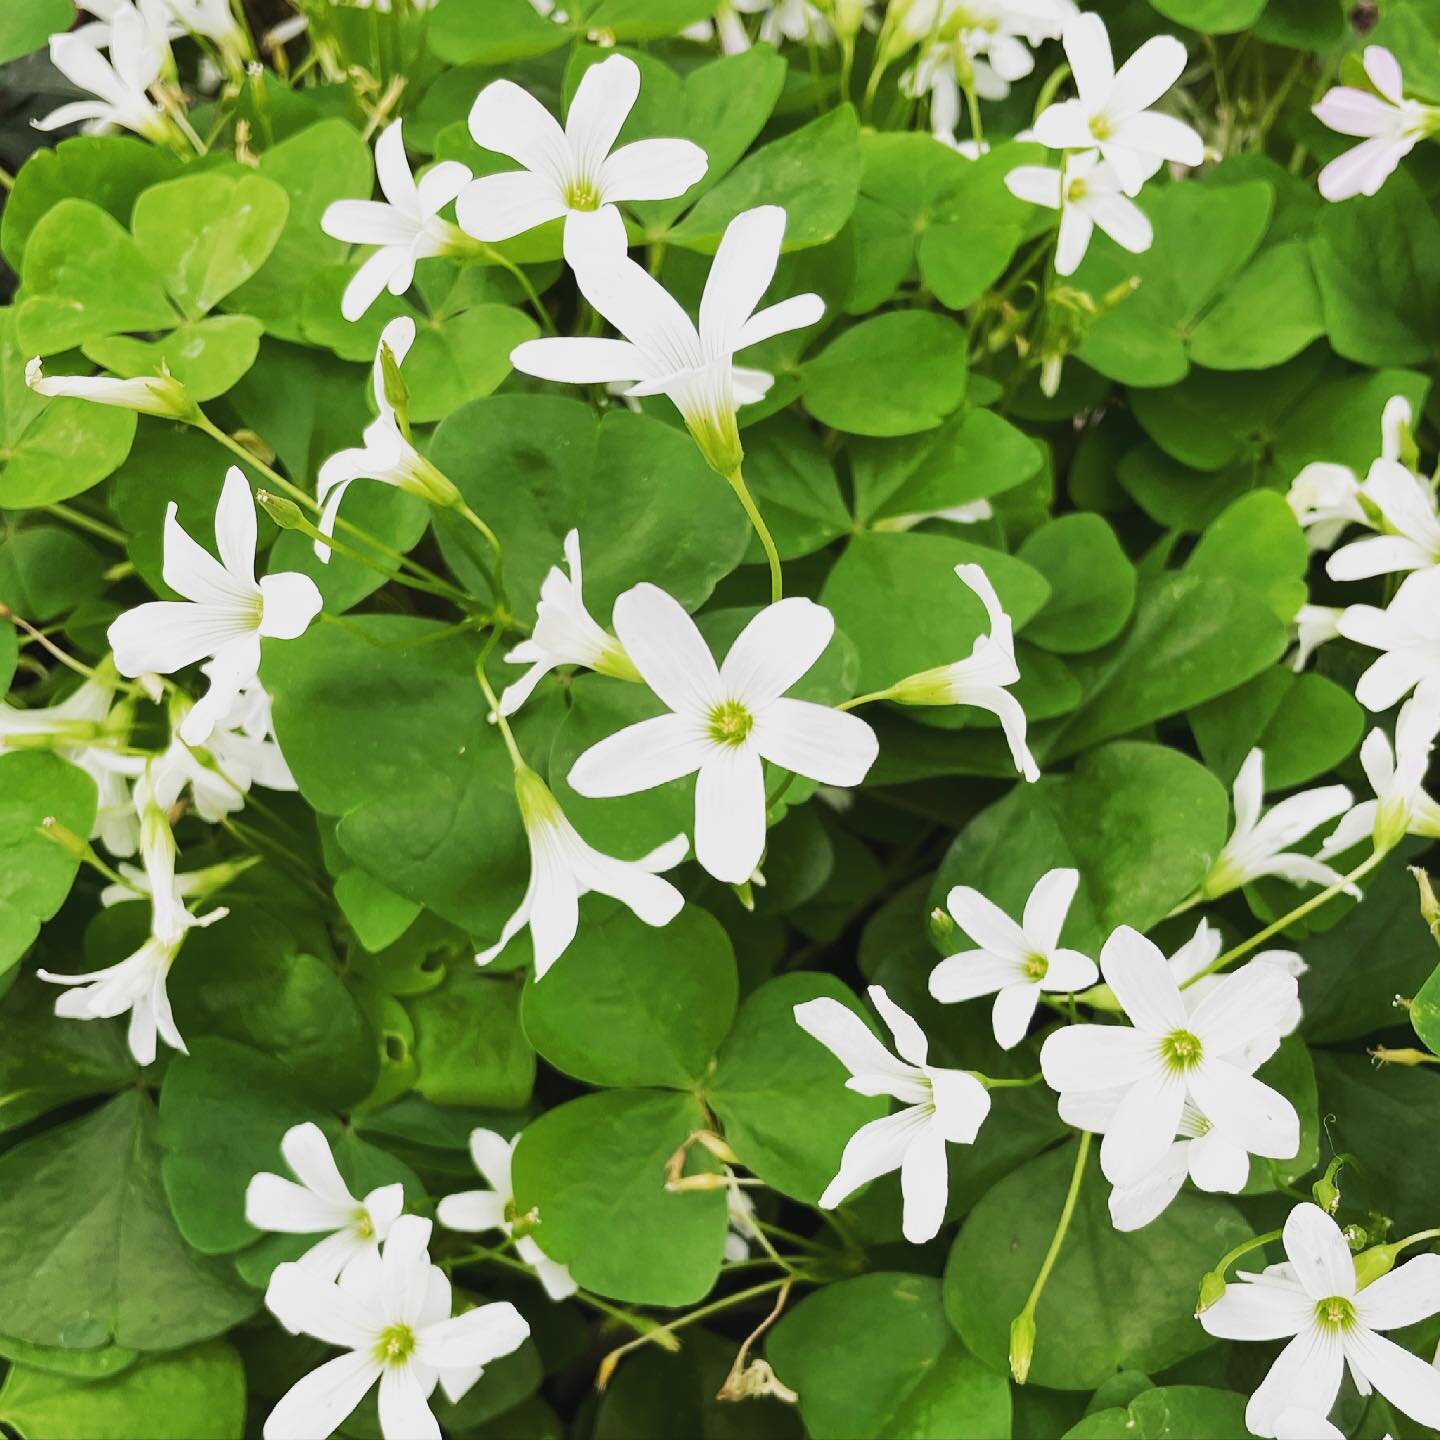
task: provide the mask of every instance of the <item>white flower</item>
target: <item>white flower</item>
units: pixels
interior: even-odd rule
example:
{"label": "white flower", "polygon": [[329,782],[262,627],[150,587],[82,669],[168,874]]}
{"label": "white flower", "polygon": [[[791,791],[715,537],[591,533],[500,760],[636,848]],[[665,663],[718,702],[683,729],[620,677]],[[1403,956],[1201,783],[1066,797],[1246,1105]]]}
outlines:
{"label": "white flower", "polygon": [[903,1198],[903,1234],[912,1243],[926,1243],[939,1232],[948,1196],[946,1144],[972,1144],[990,1109],[990,1096],[982,1083],[968,1071],[929,1066],[927,1037],[913,1019],[891,1001],[882,986],[871,986],[867,994],[892,1034],[900,1060],[891,1054],[856,1013],[832,998],[818,998],[793,1007],[797,1024],[830,1050],[852,1072],[847,1087],[864,1095],[889,1095],[903,1102],[904,1109],[862,1126],[847,1142],[838,1172],[821,1197],[819,1205],[829,1210],[872,1179],[899,1169]]}
{"label": "white flower", "polygon": [[280,1143],[281,1154],[299,1182],[266,1171],[253,1175],[245,1195],[245,1219],[257,1229],[288,1234],[327,1233],[297,1262],[328,1282],[334,1280],[363,1256],[375,1256],[404,1207],[403,1185],[395,1183],[374,1189],[358,1201],[338,1171],[328,1139],[316,1124],[306,1121],[287,1130]]}
{"label": "white flower", "polygon": [[1358,487],[1357,497],[1378,512],[1384,532],[1352,542],[1335,551],[1327,561],[1327,573],[1333,580],[1350,581],[1422,569],[1440,564],[1440,518],[1436,512],[1436,498],[1429,485],[1396,460],[1378,458],[1371,466],[1364,483]]}
{"label": "white flower", "polygon": [[598,211],[621,202],[656,200],[681,196],[705,174],[709,162],[702,148],[684,139],[644,139],[614,149],[615,140],[639,97],[641,74],[633,60],[617,53],[586,70],[570,103],[564,129],[526,89],[508,80],[495,80],[480,92],[469,114],[469,131],[478,145],[517,160],[523,169],[483,176],[469,182],[457,201],[457,219],[466,232],[484,242],[500,242],[564,215],[567,256],[576,226]]}
{"label": "white flower", "polygon": [[109,28],[110,55],[107,61],[92,39],[78,33],[62,33],[49,37],[50,62],[73,84],[98,98],[64,104],[42,119],[31,121],[35,128],[48,131],[83,120],[95,131],[116,127],[128,129],[153,141],[166,142],[172,133],[168,122],[146,93],[172,59],[164,31],[152,27],[136,8],[128,7],[116,13]]}
{"label": "white flower", "polygon": [[1319,192],[1329,201],[1339,201],[1358,195],[1373,196],[1417,143],[1440,127],[1440,111],[1404,96],[1403,78],[1399,64],[1390,50],[1372,44],[1364,50],[1364,69],[1377,94],[1347,86],[1331,88],[1313,108],[1313,113],[1329,128],[1344,135],[1364,137],[1364,141],[1325,166],[1318,179]]}
{"label": "white flower", "polygon": [[738,15],[762,15],[759,36],[760,41],[777,48],[786,40],[799,43],[829,44],[835,37],[828,21],[813,0],[723,0],[716,13],[715,28],[719,33],[722,51],[727,54],[740,53],[750,48],[750,40]]}
{"label": "white flower", "polygon": [[1353,1258],[1337,1223],[1313,1203],[1297,1204],[1285,1222],[1283,1239],[1288,1261],[1229,1284],[1220,1298],[1199,1315],[1206,1332],[1218,1338],[1253,1341],[1290,1340],[1247,1405],[1245,1424],[1256,1436],[1278,1435],[1277,1418],[1291,1407],[1322,1415],[1333,1407],[1347,1363],[1361,1394],[1376,1390],[1398,1410],[1426,1428],[1440,1427],[1440,1372],[1377,1332],[1410,1325],[1440,1311],[1440,1254],[1420,1254],[1359,1289]]}
{"label": "white flower", "polygon": [[1435,838],[1440,837],[1440,806],[1425,792],[1424,783],[1436,734],[1440,729],[1440,711],[1433,703],[1413,698],[1402,707],[1397,718],[1394,748],[1384,730],[1374,729],[1360,749],[1361,764],[1377,798],[1355,805],[1321,846],[1320,856],[1335,856],[1368,839],[1380,850],[1389,850],[1406,834]]}
{"label": "white flower", "polygon": [[[1342,877],[1315,857],[1289,849],[1321,825],[1345,812],[1354,801],[1351,792],[1343,785],[1324,786],[1289,796],[1264,812],[1264,759],[1260,748],[1250,750],[1233,784],[1235,828],[1204,880],[1200,894],[1210,900],[1266,876],[1275,876],[1297,885],[1311,883],[1327,886],[1339,883]],[[1359,894],[1352,885],[1346,893]]]}
{"label": "white flower", "polygon": [[385,201],[339,200],[327,207],[320,223],[325,233],[347,243],[378,247],[351,279],[341,300],[343,318],[358,321],[385,288],[397,296],[404,294],[413,281],[415,265],[421,259],[463,253],[470,245],[458,226],[439,218],[439,212],[459,194],[472,177],[468,167],[456,161],[443,161],[432,166],[417,184],[406,157],[400,120],[383,130],[375,146],[376,173]]}
{"label": "white flower", "polygon": [[1386,610],[1367,605],[1348,606],[1337,623],[1340,634],[1356,642],[1385,652],[1368,667],[1356,686],[1356,698],[1371,711],[1389,710],[1414,688],[1418,696],[1428,696],[1431,703],[1440,702],[1440,566],[1412,573],[1404,580]]}
{"label": "white flower", "polygon": [[756,311],[777,267],[787,216],[779,206],[765,206],[738,214],[729,224],[712,263],[700,307],[698,328],[663,286],[627,256],[623,224],[614,210],[602,212],[586,227],[570,258],[581,293],[626,339],[552,337],[524,342],[510,356],[516,368],[537,378],[583,384],[631,381],[627,395],[666,394],[675,403],[706,459],[720,474],[731,475],[741,462],[735,407],[763,399],[774,380],[769,373],[735,366],[736,353],[785,332],[817,323],[824,311],[823,301],[814,293],[798,295]]}
{"label": "white flower", "polygon": [[131,678],[148,672],[169,674],[208,657],[209,691],[182,720],[179,736],[190,744],[202,744],[259,672],[261,637],[292,639],[302,635],[323,604],[314,581],[295,571],[255,578],[256,514],[249,486],[237,466],[228,470],[213,522],[220,561],[193,540],[178,523],[174,501],[166,507],[163,577],[185,600],[148,602],[123,613],[110,625],[108,636],[119,672]]}
{"label": "white flower", "polygon": [[947,908],[958,925],[980,948],[956,953],[938,962],[929,978],[930,993],[944,1004],[995,994],[992,1023],[997,1042],[1005,1049],[1013,1048],[1024,1037],[1042,992],[1075,993],[1091,987],[1099,977],[1094,962],[1078,951],[1059,947],[1059,937],[1080,880],[1076,869],[1051,869],[1033,887],[1020,924],[972,887],[956,886],[948,893]]}
{"label": "white flower", "polygon": [[127,1040],[132,1054],[140,1065],[150,1065],[157,1055],[157,1035],[177,1051],[187,1050],[174,1021],[166,987],[167,977],[190,928],[207,926],[225,917],[228,911],[221,907],[197,918],[185,905],[175,873],[175,843],[168,824],[159,809],[149,805],[141,819],[140,847],[152,909],[151,934],[133,955],[109,968],[81,974],[60,974],[41,969],[36,972],[41,979],[69,988],[56,1000],[55,1015],[83,1020],[130,1015]]}
{"label": "white flower", "polygon": [[196,408],[184,386],[168,374],[122,379],[105,376],[44,376],[41,358],[35,356],[27,363],[25,377],[27,385],[37,393],[49,397],[71,397],[166,418],[187,419],[196,413]]}
{"label": "white flower", "polygon": [[881,532],[901,532],[910,530],[927,520],[938,519],[961,524],[974,524],[994,518],[994,508],[989,500],[981,499],[939,509],[902,515],[884,517],[871,522],[870,529]]}
{"label": "white flower", "polygon": [[263,1426],[264,1440],[310,1440],[333,1433],[379,1380],[379,1423],[384,1440],[440,1440],[441,1431],[427,1403],[437,1384],[453,1403],[466,1393],[491,1362],[516,1350],[528,1336],[529,1327],[512,1304],[485,1304],[451,1318],[451,1286],[443,1271],[430,1264],[427,1248],[432,1224],[419,1216],[403,1215],[394,1222],[380,1255],[367,1255],[353,1263],[336,1283],[299,1264],[280,1264],[272,1274],[265,1303],[287,1329],[312,1336],[347,1351],[298,1381],[274,1407]]}
{"label": "white flower", "polygon": [[114,733],[110,724],[114,687],[107,679],[108,664],[63,700],[51,706],[20,709],[0,701],[0,752],[34,745],[42,735],[58,755],[85,771],[97,785],[97,811],[90,838],[99,838],[112,856],[134,855],[139,835],[138,817],[130,802],[129,779],[137,771],[132,757],[121,755],[108,743],[123,735],[129,724],[123,710],[116,713],[122,724]]}
{"label": "white flower", "polygon": [[[1329,462],[1313,462],[1303,468],[1292,482],[1286,499],[1305,533],[1311,549],[1329,549],[1351,523],[1373,527],[1372,515],[1360,502],[1361,485],[1359,479],[1349,467]],[[1403,396],[1395,395],[1388,400],[1381,415],[1381,459],[1399,462],[1409,440],[1413,418],[1410,404]]]}
{"label": "white flower", "polygon": [[1027,781],[1037,781],[1040,772],[1026,743],[1026,718],[1022,706],[1005,688],[1021,678],[1014,651],[1013,626],[982,566],[957,564],[954,573],[984,604],[991,630],[977,639],[968,658],[907,677],[885,692],[885,698],[910,706],[967,705],[990,711],[998,717],[1017,769]]}
{"label": "white flower", "polygon": [[506,922],[496,943],[475,956],[478,965],[491,963],[522,928],[530,927],[536,979],[540,980],[573,940],[579,926],[578,900],[587,893],[597,892],[621,901],[647,925],[665,927],[683,907],[683,895],[659,874],[679,863],[689,849],[685,835],[677,835],[638,861],[623,861],[597,851],[580,837],[547,787],[536,773],[524,766],[516,770],[516,793],[531,857],[531,877],[519,907]]}
{"label": "white flower", "polygon": [[236,19],[230,0],[163,0],[163,5],[177,24],[190,34],[210,39],[227,51],[246,55],[250,49],[247,32]]}
{"label": "white flower", "polygon": [[1291,483],[1286,496],[1287,502],[1306,535],[1307,543],[1312,550],[1329,549],[1350,524],[1369,524],[1369,517],[1360,502],[1360,481],[1349,467],[1330,462],[1313,462],[1302,468]]}
{"label": "white flower", "polygon": [[697,772],[695,804],[695,858],[715,878],[738,885],[750,879],[764,851],[767,813],[763,760],[828,785],[855,786],[863,780],[879,750],[873,730],[855,715],[784,695],[814,666],[835,632],[831,612],[805,598],[791,597],[765,607],[745,626],[719,669],[697,627],[676,600],[653,585],[641,583],[617,598],[612,618],[623,646],[646,683],[671,712],[630,726],[593,745],[576,760],[568,781],[582,796],[605,797],[633,794]]}
{"label": "white flower", "polygon": [[1290,1102],[1249,1073],[1247,1047],[1276,1031],[1295,1003],[1296,981],[1280,964],[1251,965],[1229,976],[1190,1005],[1156,945],[1129,927],[1119,927],[1107,941],[1101,955],[1101,971],[1134,1028],[1094,1024],[1069,1025],[1049,1035],[1041,1049],[1041,1066],[1046,1082],[1063,1095],[1123,1091],[1101,1146],[1101,1168],[1112,1184],[1130,1187],[1148,1178],[1165,1159],[1180,1128],[1186,1104],[1246,1152],[1274,1158],[1292,1158],[1299,1149],[1299,1118]]}
{"label": "white flower", "polygon": [[1072,275],[1084,256],[1096,226],[1127,250],[1135,254],[1149,249],[1153,239],[1153,229],[1147,216],[1126,196],[1119,173],[1096,152],[1068,157],[1062,170],[1039,166],[1019,166],[1005,175],[1006,186],[1017,198],[1061,212],[1055,262],[1057,274]]}
{"label": "white flower", "polygon": [[601,628],[588,612],[583,602],[581,553],[578,531],[572,529],[566,534],[563,545],[569,576],[557,566],[551,568],[542,583],[535,626],[530,638],[506,653],[506,663],[530,665],[529,671],[503,691],[498,708],[501,716],[510,716],[522,706],[544,675],[560,665],[579,665],[616,678],[639,680],[639,675],[618,641]]}
{"label": "white flower", "polygon": [[1204,144],[1197,132],[1177,119],[1148,108],[1177,82],[1188,60],[1182,43],[1171,36],[1152,36],[1115,72],[1107,28],[1098,14],[1086,13],[1073,18],[1065,27],[1063,42],[1080,98],[1051,105],[1034,122],[1035,139],[1051,148],[1078,151],[1097,149],[1119,176],[1126,194],[1134,196],[1165,161],[1197,167],[1204,159]]}
{"label": "white flower", "polygon": [[471,1232],[498,1230],[513,1240],[518,1257],[535,1271],[551,1301],[563,1300],[574,1294],[578,1287],[567,1267],[548,1257],[524,1228],[518,1236],[514,1234],[520,1219],[515,1210],[512,1176],[513,1150],[520,1136],[508,1140],[492,1130],[477,1128],[470,1132],[469,1149],[473,1164],[491,1188],[448,1195],[440,1200],[436,1213],[441,1224],[452,1230]]}
{"label": "white flower", "polygon": [[[441,508],[456,504],[461,497],[451,482],[413,447],[385,385],[387,362],[398,371],[415,340],[415,321],[407,315],[389,321],[381,332],[372,369],[372,385],[378,414],[362,434],[362,446],[337,452],[323,462],[317,476],[317,497],[323,506],[317,527],[324,536],[333,536],[339,508],[351,481],[363,477],[399,488]],[[332,548],[322,540],[314,541],[316,558],[328,563]]]}
{"label": "white flower", "polygon": [[1290,659],[1291,668],[1298,673],[1302,671],[1315,651],[1320,646],[1340,637],[1338,623],[1344,608],[1303,604],[1297,612],[1293,623],[1295,634],[1296,647]]}

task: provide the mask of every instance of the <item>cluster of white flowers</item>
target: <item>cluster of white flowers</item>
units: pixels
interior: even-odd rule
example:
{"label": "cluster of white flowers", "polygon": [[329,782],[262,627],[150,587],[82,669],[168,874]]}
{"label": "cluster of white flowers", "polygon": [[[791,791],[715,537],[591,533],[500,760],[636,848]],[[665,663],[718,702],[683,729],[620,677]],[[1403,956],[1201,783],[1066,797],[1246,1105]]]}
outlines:
{"label": "cluster of white flowers", "polygon": [[[1396,395],[1383,407],[1380,451],[1362,480],[1348,466],[1322,461],[1305,466],[1290,485],[1287,498],[1313,550],[1331,550],[1325,569],[1332,581],[1349,582],[1383,576],[1404,575],[1385,609],[1364,603],[1340,607],[1304,606],[1296,617],[1299,639],[1294,668],[1301,669],[1318,646],[1341,635],[1381,653],[1360,677],[1355,694],[1366,709],[1381,713],[1401,703],[1393,743],[1382,729],[1373,730],[1361,748],[1362,765],[1377,797],[1353,808],[1325,843],[1320,855],[1333,857],[1371,837],[1380,849],[1389,849],[1407,834],[1433,838],[1440,835],[1440,808],[1423,790],[1430,752],[1440,727],[1440,522],[1434,482],[1420,474],[1410,402]],[[1372,532],[1341,545],[1339,541],[1353,528]]]}
{"label": "cluster of white flowers", "polygon": [[1060,167],[1019,166],[1007,175],[1006,184],[1017,197],[1060,212],[1055,263],[1057,273],[1068,276],[1080,265],[1096,226],[1130,252],[1143,252],[1153,243],[1152,225],[1132,199],[1164,163],[1196,167],[1204,158],[1204,143],[1197,132],[1180,120],[1150,108],[1178,81],[1188,61],[1184,46],[1172,36],[1157,36],[1147,41],[1116,71],[1105,23],[1095,14],[1080,14],[1064,25],[1062,41],[1079,97],[1052,104],[1036,118],[1032,139],[1063,153]]}

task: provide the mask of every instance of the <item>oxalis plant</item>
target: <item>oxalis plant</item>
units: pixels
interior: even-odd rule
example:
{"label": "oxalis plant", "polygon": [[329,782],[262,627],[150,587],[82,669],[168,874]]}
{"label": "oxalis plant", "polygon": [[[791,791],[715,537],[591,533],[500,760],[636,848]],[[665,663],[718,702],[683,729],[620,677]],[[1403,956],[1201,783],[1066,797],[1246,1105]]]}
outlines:
{"label": "oxalis plant", "polygon": [[1431,383],[1440,346],[1440,12],[1430,0],[566,0],[245,0],[3,0],[0,57],[26,138],[0,224],[13,297],[0,321],[0,1323],[0,1428],[24,1440],[82,1437],[914,1440],[1427,1436],[1440,1426],[1440,954],[1425,849],[1440,833],[1426,774],[1440,722],[1440,543]]}

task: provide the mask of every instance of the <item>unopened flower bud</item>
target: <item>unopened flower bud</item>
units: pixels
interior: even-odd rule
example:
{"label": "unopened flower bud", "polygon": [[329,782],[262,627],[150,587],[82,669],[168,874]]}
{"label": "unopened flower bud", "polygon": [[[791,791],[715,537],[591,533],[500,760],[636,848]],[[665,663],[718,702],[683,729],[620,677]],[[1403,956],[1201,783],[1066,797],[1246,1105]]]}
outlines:
{"label": "unopened flower bud", "polygon": [[169,374],[123,378],[65,375],[45,377],[41,357],[34,357],[27,363],[25,375],[27,385],[37,393],[49,397],[75,398],[170,419],[193,421],[199,417],[199,410],[184,385]]}
{"label": "unopened flower bud", "polygon": [[1353,1257],[1357,1287],[1363,1288],[1391,1271],[1403,1246],[1403,1242],[1371,1246]]}
{"label": "unopened flower bud", "polygon": [[1341,1196],[1339,1187],[1326,1175],[1312,1185],[1312,1197],[1316,1205],[1328,1214],[1334,1214],[1340,1203]]}
{"label": "unopened flower bud", "polygon": [[1223,1274],[1217,1271],[1206,1272],[1200,1284],[1198,1300],[1195,1313],[1197,1317],[1216,1303],[1226,1292],[1227,1284]]}
{"label": "unopened flower bud", "polygon": [[304,530],[308,524],[299,507],[292,501],[261,488],[255,494],[256,501],[277,526],[286,530]]}
{"label": "unopened flower bud", "polygon": [[928,920],[931,937],[939,947],[947,951],[951,945],[955,928],[954,922],[946,910],[937,906],[930,913]]}
{"label": "unopened flower bud", "polygon": [[55,843],[75,860],[83,862],[89,859],[94,852],[89,843],[62,823],[55,816],[47,816],[42,821],[38,829],[43,836]]}
{"label": "unopened flower bud", "polygon": [[1440,903],[1435,894],[1428,873],[1420,867],[1411,867],[1411,874],[1415,878],[1419,892],[1421,914],[1432,936],[1440,944]]}
{"label": "unopened flower bud", "polygon": [[1022,1385],[1026,1383],[1035,1345],[1037,1329],[1033,1314],[1027,1309],[1016,1316],[1011,1325],[1010,1336],[1009,1363],[1012,1375],[1016,1383]]}
{"label": "unopened flower bud", "polygon": [[1391,1048],[1377,1045],[1368,1052],[1378,1064],[1393,1064],[1411,1067],[1435,1063],[1436,1057],[1427,1052],[1414,1048]]}

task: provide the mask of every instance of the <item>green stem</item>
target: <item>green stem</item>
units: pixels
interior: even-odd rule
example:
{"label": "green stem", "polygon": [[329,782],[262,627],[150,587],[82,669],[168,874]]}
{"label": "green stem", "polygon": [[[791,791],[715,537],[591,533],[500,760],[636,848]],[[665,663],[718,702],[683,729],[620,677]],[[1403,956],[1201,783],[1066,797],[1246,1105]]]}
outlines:
{"label": "green stem", "polygon": [[972,129],[972,138],[979,147],[984,145],[984,133],[978,96],[973,85],[964,86],[968,113]]}
{"label": "green stem", "polygon": [[893,693],[893,687],[879,691],[866,693],[838,704],[835,708],[841,711],[848,711],[868,703],[872,703],[890,698]]}
{"label": "green stem", "polygon": [[1024,1307],[1012,1325],[1012,1341],[1011,1364],[1017,1383],[1024,1383],[1029,1370],[1030,1354],[1025,1349],[1017,1355],[1016,1344],[1017,1329],[1022,1335],[1028,1333],[1027,1346],[1033,1347],[1035,1331],[1034,1316],[1043,1291],[1059,1255],[1075,1211],[1093,1137],[1089,1131],[1081,1132],[1074,1166],[1062,1210],[1048,1249]]}
{"label": "green stem", "polygon": [[97,537],[123,548],[127,538],[124,533],[116,528],[89,516],[79,510],[67,505],[56,503],[43,507],[47,512]]}
{"label": "green stem", "polygon": [[461,500],[456,508],[467,521],[485,540],[493,552],[495,559],[493,575],[490,577],[496,606],[504,609],[508,609],[504,586],[503,569],[503,549],[496,533],[465,501]]}
{"label": "green stem", "polygon": [[771,579],[771,603],[779,602],[783,595],[783,583],[780,557],[771,534],[750,493],[741,470],[738,466],[735,471],[726,477],[728,482],[740,501],[756,532],[767,557]]}
{"label": "green stem", "polygon": [[979,1072],[971,1072],[977,1078],[987,1090],[1006,1088],[1023,1088],[1032,1086],[1043,1080],[1043,1072],[1038,1072],[1028,1077],[1018,1078],[995,1078],[987,1076]]}
{"label": "green stem", "polygon": [[500,713],[499,702],[484,669],[485,662],[501,628],[497,626],[492,632],[491,639],[477,661],[476,670],[477,680],[487,700],[492,715],[502,736],[513,765],[517,771],[525,766],[525,762],[516,742],[507,718]]}
{"label": "green stem", "polygon": [[485,244],[480,247],[490,262],[504,269],[517,281],[543,330],[548,336],[556,335],[554,324],[539,295],[523,269],[493,246]]}

